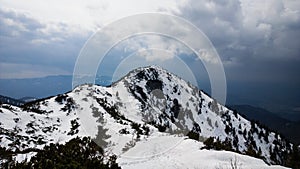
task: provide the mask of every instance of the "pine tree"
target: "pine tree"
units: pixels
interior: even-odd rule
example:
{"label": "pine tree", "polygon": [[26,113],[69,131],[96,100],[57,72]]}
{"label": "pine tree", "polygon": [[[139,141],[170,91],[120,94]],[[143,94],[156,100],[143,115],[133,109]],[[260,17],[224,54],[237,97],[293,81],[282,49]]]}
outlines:
{"label": "pine tree", "polygon": [[0,166],[5,168],[20,169],[25,169],[29,168],[40,169],[46,168],[67,169],[89,169],[93,168],[106,169],[121,169],[116,162],[116,156],[111,156],[106,164],[103,160],[105,156],[102,148],[100,147],[88,137],[85,137],[81,139],[77,137],[71,140],[64,145],[60,144],[52,144],[45,146],[43,150],[41,150],[28,162],[16,163],[18,162],[11,161]]}

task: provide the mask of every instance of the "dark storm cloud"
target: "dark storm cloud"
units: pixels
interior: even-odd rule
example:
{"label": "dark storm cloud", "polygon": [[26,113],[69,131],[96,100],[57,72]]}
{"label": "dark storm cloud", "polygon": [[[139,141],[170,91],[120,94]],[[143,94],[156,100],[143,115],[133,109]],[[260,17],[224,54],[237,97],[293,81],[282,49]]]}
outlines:
{"label": "dark storm cloud", "polygon": [[[234,0],[222,1],[190,0],[187,6],[182,6],[181,15],[189,20],[206,33],[221,54],[224,61],[237,60],[232,58],[251,57],[259,60],[261,57],[289,59],[299,59],[300,33],[300,16],[299,11],[293,11],[287,7],[280,1],[268,1],[263,4],[259,4],[256,0],[255,4],[247,3],[243,1]],[[237,59],[242,62],[244,59]],[[268,8],[263,6],[270,6]]]}
{"label": "dark storm cloud", "polygon": [[268,108],[275,107],[283,107],[286,111],[288,106],[290,111],[295,107],[299,107],[300,98],[298,98],[300,87],[300,16],[299,9],[300,1],[285,1],[281,0],[265,1],[230,0],[224,1],[191,0],[181,7],[181,15],[188,19],[203,31],[209,38],[215,46],[223,61],[227,77],[229,94],[239,99],[228,99],[234,102],[247,103],[254,103]]}

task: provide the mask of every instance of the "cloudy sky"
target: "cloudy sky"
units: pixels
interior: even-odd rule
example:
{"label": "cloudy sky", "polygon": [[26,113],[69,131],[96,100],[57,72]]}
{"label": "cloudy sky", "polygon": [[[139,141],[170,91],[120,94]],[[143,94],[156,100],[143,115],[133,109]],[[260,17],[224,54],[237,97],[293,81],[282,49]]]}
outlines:
{"label": "cloudy sky", "polygon": [[[0,0],[0,78],[24,78],[41,77],[51,75],[72,75],[76,59],[81,49],[90,36],[103,27],[123,17],[146,12],[158,12],[178,16],[183,18],[195,25],[208,37],[218,52],[224,66],[228,88],[228,103],[253,104],[277,111],[285,111],[300,113],[300,6],[300,1],[296,0],[177,0],[169,1],[153,0],[149,1],[143,0],[129,0],[125,1],[109,0],[105,1],[101,0],[79,1],[55,0],[44,2],[37,0],[18,1],[14,0]],[[158,38],[148,37],[155,44]],[[172,45],[164,46],[173,52]]]}

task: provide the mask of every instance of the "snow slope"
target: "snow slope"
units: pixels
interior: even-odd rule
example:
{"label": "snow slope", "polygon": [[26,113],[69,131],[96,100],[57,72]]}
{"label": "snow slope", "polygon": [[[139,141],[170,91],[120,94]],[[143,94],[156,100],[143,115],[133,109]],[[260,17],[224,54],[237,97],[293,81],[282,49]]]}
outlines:
{"label": "snow slope", "polygon": [[[179,139],[172,136],[167,137],[163,137],[158,140],[154,141],[139,142],[136,146],[119,158],[117,162],[125,169],[141,169],[139,168],[148,169],[156,168],[173,169],[196,169],[205,168],[209,169],[224,168],[231,168],[231,164],[235,164],[240,168],[255,169],[253,168],[266,169],[280,169],[285,167],[279,166],[269,166],[262,160],[228,151],[220,151],[201,149],[203,147],[203,143],[194,140],[188,139],[181,140],[179,144],[165,152],[160,154],[156,154],[156,149],[154,148],[153,151],[154,156],[145,156],[145,147],[160,147],[165,146],[170,147],[170,140]],[[146,150],[147,153],[150,150]]]}

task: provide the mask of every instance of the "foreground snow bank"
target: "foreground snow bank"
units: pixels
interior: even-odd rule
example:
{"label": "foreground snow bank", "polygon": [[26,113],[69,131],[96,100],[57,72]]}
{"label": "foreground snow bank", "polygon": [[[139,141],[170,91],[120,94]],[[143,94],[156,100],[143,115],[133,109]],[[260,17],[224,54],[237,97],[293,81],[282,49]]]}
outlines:
{"label": "foreground snow bank", "polygon": [[[233,152],[225,151],[220,151],[201,149],[204,146],[202,142],[198,142],[190,139],[179,140],[183,138],[171,136],[167,136],[152,140],[139,142],[131,149],[122,155],[117,161],[120,166],[124,169],[141,169],[139,168],[148,169],[177,169],[196,169],[200,168],[211,169],[223,169],[231,168],[231,164],[236,164],[237,168],[254,169],[283,169],[286,167],[278,166],[269,166],[262,160],[248,156],[239,154]],[[163,150],[165,151],[158,151]]]}

